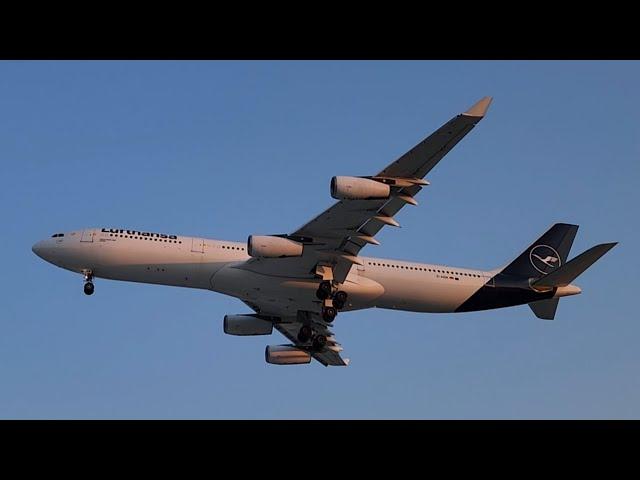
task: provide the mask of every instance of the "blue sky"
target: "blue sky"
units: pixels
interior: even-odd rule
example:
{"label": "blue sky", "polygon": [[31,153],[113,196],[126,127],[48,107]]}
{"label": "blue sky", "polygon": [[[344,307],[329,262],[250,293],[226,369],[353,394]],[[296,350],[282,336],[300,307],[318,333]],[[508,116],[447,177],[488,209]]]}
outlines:
{"label": "blue sky", "polygon": [[[0,418],[640,418],[640,326],[636,301],[639,252],[640,64],[636,62],[0,62],[0,206],[3,222],[0,335]],[[223,315],[249,311],[241,302],[212,292],[98,280],[93,297],[83,295],[81,277],[43,262],[31,252],[31,244],[56,232],[96,226],[115,226],[243,241],[250,233],[289,233],[330,205],[329,182],[332,175],[368,175],[376,172],[485,94],[495,96],[488,116],[427,176],[432,184],[421,192],[417,208],[405,208],[398,216],[402,229],[385,229],[379,236],[382,246],[365,248],[363,254],[482,268],[494,268],[511,260],[553,223],[561,221],[580,224],[572,255],[600,242],[622,242],[577,281],[584,294],[561,301],[555,322],[537,320],[527,306],[467,314],[425,314],[372,310],[339,315],[335,330],[353,364],[347,368],[325,368],[318,364],[282,368],[264,364],[264,345],[284,342],[281,336],[244,338],[223,335]]]}

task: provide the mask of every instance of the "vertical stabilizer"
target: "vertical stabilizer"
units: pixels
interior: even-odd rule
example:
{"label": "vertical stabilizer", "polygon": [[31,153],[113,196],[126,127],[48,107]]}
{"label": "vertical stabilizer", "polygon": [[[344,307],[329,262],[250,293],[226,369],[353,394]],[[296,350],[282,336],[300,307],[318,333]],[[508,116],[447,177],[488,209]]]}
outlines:
{"label": "vertical stabilizer", "polygon": [[552,298],[529,303],[529,306],[535,315],[539,318],[547,320],[552,320],[554,319],[559,300],[559,298]]}
{"label": "vertical stabilizer", "polygon": [[550,273],[565,263],[578,229],[578,225],[574,225],[562,223],[555,224],[537,240],[528,247],[525,251],[506,267],[502,271],[503,274],[530,278],[538,278]]}

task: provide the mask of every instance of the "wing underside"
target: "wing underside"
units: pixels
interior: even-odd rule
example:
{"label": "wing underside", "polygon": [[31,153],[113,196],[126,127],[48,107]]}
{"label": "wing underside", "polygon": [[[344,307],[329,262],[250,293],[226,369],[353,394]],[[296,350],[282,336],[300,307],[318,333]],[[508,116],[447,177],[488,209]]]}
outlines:
{"label": "wing underside", "polygon": [[[457,115],[406,153],[375,175],[360,178],[388,185],[388,194],[381,198],[339,200],[326,210],[290,234],[278,235],[303,244],[302,255],[285,258],[256,257],[236,267],[273,277],[300,278],[319,278],[325,283],[330,282],[333,289],[337,289],[346,279],[354,264],[361,264],[358,255],[362,248],[368,244],[379,244],[375,237],[384,226],[400,226],[394,217],[406,204],[417,205],[415,198],[424,186],[430,183],[423,179],[453,147],[483,118],[491,102],[491,97],[485,97],[464,113]],[[292,305],[294,309],[287,312],[275,312],[273,304],[263,304],[268,315],[277,315],[281,320],[274,323],[275,327],[298,348],[308,352],[323,365],[345,366],[349,361],[340,356],[341,347],[337,342],[327,323],[320,320],[320,306],[317,312],[310,312],[308,306]],[[314,335],[326,336],[326,345],[322,348],[312,348],[310,344],[300,342],[297,337],[303,324],[313,325]],[[322,318],[333,304],[323,300],[322,307]],[[262,309],[258,299],[252,306],[258,313]]]}

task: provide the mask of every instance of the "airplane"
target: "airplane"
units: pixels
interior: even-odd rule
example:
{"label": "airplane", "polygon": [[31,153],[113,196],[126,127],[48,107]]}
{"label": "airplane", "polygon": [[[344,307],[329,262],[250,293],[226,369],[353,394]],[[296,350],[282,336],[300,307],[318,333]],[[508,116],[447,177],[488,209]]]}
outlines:
{"label": "airplane", "polygon": [[578,229],[577,225],[556,223],[506,266],[487,271],[477,269],[359,256],[360,251],[367,245],[379,245],[376,235],[385,226],[400,226],[394,217],[406,205],[417,206],[415,196],[430,183],[424,178],[452,148],[484,117],[493,98],[485,96],[463,113],[457,115],[406,153],[375,175],[358,177],[334,176],[330,183],[331,196],[338,202],[290,234],[250,235],[245,243],[111,227],[91,228],[56,234],[33,245],[32,252],[48,262],[84,276],[84,294],[94,294],[94,279],[99,278],[211,290],[240,299],[254,312],[224,316],[223,331],[231,335],[271,335],[274,327],[292,343],[266,346],[265,362],[278,365],[309,364],[313,358],[325,366],[347,366],[350,360],[341,356],[342,348],[331,329],[338,313],[373,308],[432,313],[470,312],[528,304],[537,318],[553,320],[560,298],[581,293],[581,289],[571,283],[618,242],[596,245],[567,262],[569,252]]}

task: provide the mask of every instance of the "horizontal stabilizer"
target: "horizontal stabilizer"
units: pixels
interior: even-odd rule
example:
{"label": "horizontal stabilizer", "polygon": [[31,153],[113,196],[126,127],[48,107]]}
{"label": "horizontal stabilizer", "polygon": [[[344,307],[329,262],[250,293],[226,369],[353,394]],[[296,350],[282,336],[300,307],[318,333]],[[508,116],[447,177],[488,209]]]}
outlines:
{"label": "horizontal stabilizer", "polygon": [[534,282],[531,286],[538,287],[559,287],[568,285],[601,257],[617,244],[615,241],[614,243],[600,244],[589,249],[547,275]]}
{"label": "horizontal stabilizer", "polygon": [[553,320],[555,315],[559,300],[559,298],[550,298],[552,299],[547,299],[529,303],[529,306],[535,315],[539,318],[547,320]]}

